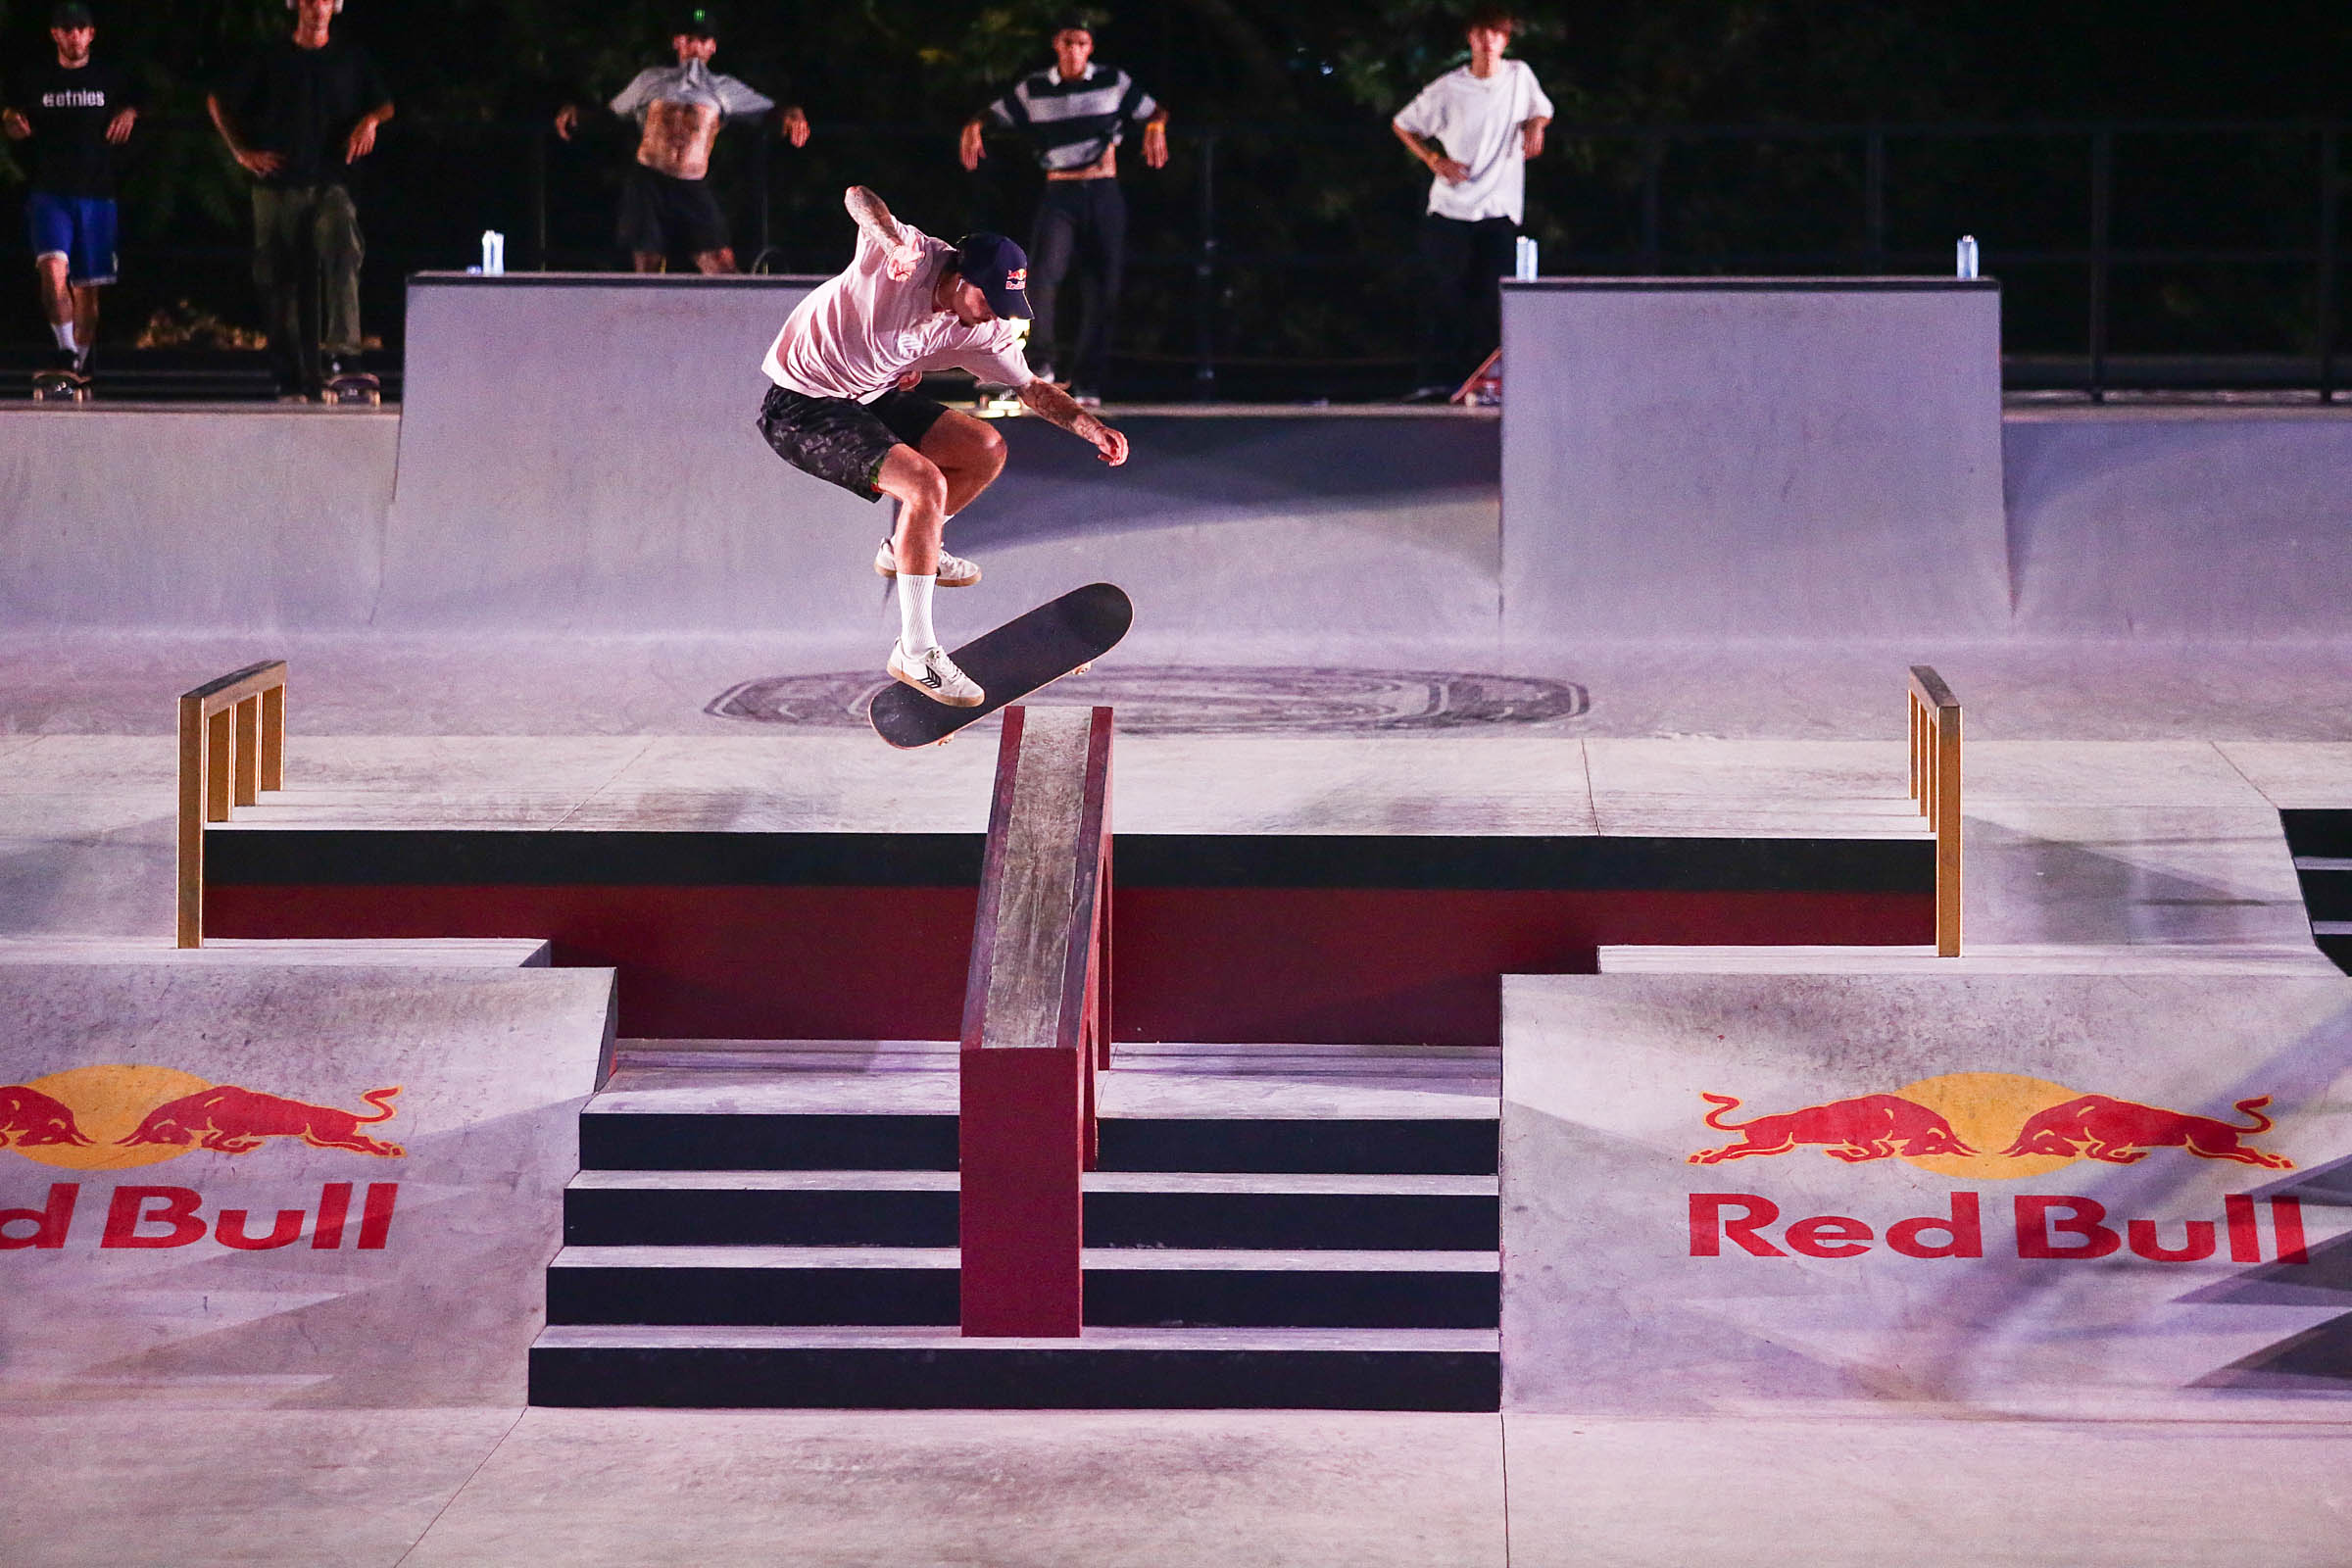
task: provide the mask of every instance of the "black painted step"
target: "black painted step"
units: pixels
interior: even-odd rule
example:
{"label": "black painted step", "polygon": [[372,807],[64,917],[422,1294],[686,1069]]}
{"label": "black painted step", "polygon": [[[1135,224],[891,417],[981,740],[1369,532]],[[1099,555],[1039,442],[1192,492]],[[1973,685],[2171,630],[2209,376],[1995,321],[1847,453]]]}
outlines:
{"label": "black painted step", "polygon": [[592,1104],[580,1117],[581,1164],[584,1169],[632,1170],[955,1170],[957,1165],[957,1118],[953,1115],[603,1111]]}
{"label": "black painted step", "polygon": [[2352,858],[2352,809],[2283,809],[2280,814],[2290,852],[2299,857]]}
{"label": "black painted step", "polygon": [[2339,922],[2352,920],[2352,858],[2299,857],[2295,860],[2298,880],[2309,914],[2314,921]]}
{"label": "black painted step", "polygon": [[[1137,1173],[1102,1172],[1088,1176],[1083,1224],[1090,1245],[1110,1248],[1215,1248],[1494,1250],[1498,1245],[1498,1201],[1494,1178],[1477,1176]],[[629,1171],[585,1171],[564,1194],[564,1241],[570,1246],[955,1246],[958,1237],[957,1189],[954,1172]]]}
{"label": "black painted step", "polygon": [[1300,1330],[1206,1331],[1092,1330],[1079,1341],[963,1339],[951,1332],[894,1329],[759,1330],[561,1327],[548,1329],[529,1354],[529,1401],[540,1406],[718,1408],[1297,1408],[1492,1411],[1499,1406],[1500,1351],[1494,1332]]}
{"label": "black painted step", "polygon": [[1498,1121],[1491,1118],[1221,1118],[1105,1117],[1100,1124],[1100,1168],[1110,1171],[1153,1171],[1493,1175],[1498,1170]]}
{"label": "black painted step", "polygon": [[[1221,1118],[1107,1117],[1101,1124],[1101,1167],[1106,1170],[1147,1171],[1491,1175],[1497,1171],[1498,1122],[1491,1118]],[[591,1108],[580,1116],[582,1167],[611,1170],[955,1170],[957,1163],[956,1117],[950,1115],[889,1114],[873,1115],[623,1111]]]}
{"label": "black painted step", "polygon": [[[548,1320],[551,1324],[663,1325],[949,1325],[956,1321],[958,1269],[953,1248],[566,1248],[548,1269]],[[1236,1326],[1485,1329],[1499,1323],[1499,1277],[1494,1253],[1213,1250],[1090,1249],[1085,1255],[1085,1323],[1105,1326]]]}

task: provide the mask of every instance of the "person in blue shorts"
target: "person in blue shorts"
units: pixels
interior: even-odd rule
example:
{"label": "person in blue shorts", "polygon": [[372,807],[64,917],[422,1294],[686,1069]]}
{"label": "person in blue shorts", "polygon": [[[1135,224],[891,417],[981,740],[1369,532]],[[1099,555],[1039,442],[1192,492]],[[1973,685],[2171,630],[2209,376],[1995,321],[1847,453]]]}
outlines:
{"label": "person in blue shorts", "polygon": [[26,214],[42,307],[56,338],[56,368],[85,373],[98,320],[98,289],[116,281],[117,210],[113,171],[117,150],[129,138],[138,113],[137,91],[127,74],[91,56],[96,30],[92,11],[78,0],[63,0],[50,13],[55,60],[29,71],[12,87],[10,104],[0,114],[0,131],[19,143],[29,143],[31,174]]}

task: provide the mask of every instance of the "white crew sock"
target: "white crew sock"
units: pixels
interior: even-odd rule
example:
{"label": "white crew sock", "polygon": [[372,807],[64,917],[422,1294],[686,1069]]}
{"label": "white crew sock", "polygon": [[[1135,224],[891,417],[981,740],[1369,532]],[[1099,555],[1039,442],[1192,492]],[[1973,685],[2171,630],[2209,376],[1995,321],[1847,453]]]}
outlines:
{"label": "white crew sock", "polygon": [[902,650],[908,658],[918,658],[928,649],[939,645],[932,624],[931,605],[937,575],[916,575],[901,572],[897,577],[902,625],[900,644]]}
{"label": "white crew sock", "polygon": [[70,352],[79,353],[74,337],[74,328],[71,321],[51,324],[58,349]]}

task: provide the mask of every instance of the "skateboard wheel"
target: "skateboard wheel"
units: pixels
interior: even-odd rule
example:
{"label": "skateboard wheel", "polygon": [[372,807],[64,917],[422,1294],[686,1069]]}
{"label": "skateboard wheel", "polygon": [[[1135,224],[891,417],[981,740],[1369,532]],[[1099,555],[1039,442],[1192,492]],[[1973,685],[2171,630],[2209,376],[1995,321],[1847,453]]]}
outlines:
{"label": "skateboard wheel", "polygon": [[1083,674],[1092,670],[1092,661],[1078,663],[1070,672],[1073,675]]}

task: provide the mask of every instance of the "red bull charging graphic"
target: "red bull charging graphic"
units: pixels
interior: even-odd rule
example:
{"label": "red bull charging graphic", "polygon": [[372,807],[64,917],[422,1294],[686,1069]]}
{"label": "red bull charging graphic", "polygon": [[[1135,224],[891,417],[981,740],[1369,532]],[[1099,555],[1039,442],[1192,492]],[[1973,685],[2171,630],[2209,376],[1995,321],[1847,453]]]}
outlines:
{"label": "red bull charging graphic", "polygon": [[[403,1159],[406,1148],[369,1130],[396,1117],[400,1085],[358,1092],[359,1108],[299,1099],[152,1064],[111,1064],[70,1069],[0,1088],[0,1149],[38,1163],[79,1172],[104,1173],[152,1165],[201,1152],[238,1157],[270,1148],[320,1151],[371,1159]],[[379,1250],[388,1246],[399,1183],[327,1180],[308,1207],[277,1209],[265,1229],[243,1208],[224,1207],[210,1213],[197,1188],[123,1184],[85,1204],[81,1182],[56,1181],[39,1207],[0,1208],[0,1251],[56,1250],[69,1245],[84,1207],[101,1207],[96,1246],[106,1249],[177,1248],[209,1240],[232,1250],[275,1250],[308,1238],[313,1250]]]}
{"label": "red bull charging graphic", "polygon": [[[2294,1169],[2291,1157],[2255,1140],[2275,1128],[2267,1095],[2235,1101],[2236,1121],[2183,1111],[2007,1073],[1958,1073],[1925,1079],[1893,1090],[1736,1118],[1740,1098],[1701,1091],[1703,1125],[1738,1139],[1690,1152],[1687,1163],[1702,1167],[1813,1152],[1849,1166],[1895,1159],[1949,1177],[1996,1181],[2046,1176],[2082,1160],[2131,1166],[2160,1155],[2232,1163],[2272,1172]],[[2300,1200],[2286,1196],[2227,1195],[2217,1218],[2118,1219],[2097,1200],[2070,1195],[2021,1194],[2010,1200],[2011,1246],[2019,1259],[2061,1261],[2127,1256],[2157,1263],[2196,1262],[2223,1254],[2235,1263],[2309,1262]],[[1917,1258],[1984,1257],[1987,1243],[1984,1195],[1956,1190],[1943,1213],[1908,1216],[1881,1226],[1850,1215],[1787,1215],[1782,1204],[1760,1194],[1718,1192],[1690,1194],[1690,1255],[1845,1258],[1883,1250]]]}

